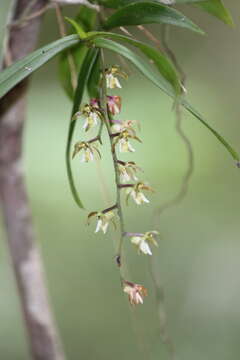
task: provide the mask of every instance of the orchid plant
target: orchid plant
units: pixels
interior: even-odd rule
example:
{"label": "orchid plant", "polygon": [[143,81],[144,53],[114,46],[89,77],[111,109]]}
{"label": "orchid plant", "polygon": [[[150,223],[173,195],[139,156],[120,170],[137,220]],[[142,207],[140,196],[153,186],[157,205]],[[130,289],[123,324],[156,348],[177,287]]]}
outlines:
{"label": "orchid plant", "polygon": [[[138,205],[143,205],[150,202],[146,194],[155,192],[148,183],[138,178],[142,171],[140,166],[131,160],[125,161],[121,160],[121,153],[135,153],[134,142],[141,142],[138,133],[139,123],[135,120],[119,120],[118,116],[121,112],[122,98],[116,94],[109,94],[109,90],[121,89],[128,82],[128,74],[117,64],[106,67],[105,50],[109,50],[132,63],[141,73],[159,89],[172,98],[174,102],[174,107],[185,108],[215,136],[231,155],[235,162],[239,167],[239,157],[236,152],[220,134],[208,124],[202,116],[186,99],[186,89],[175,63],[166,52],[159,48],[157,36],[145,28],[145,24],[155,24],[180,27],[198,33],[201,37],[204,33],[200,27],[194,23],[181,12],[181,5],[186,4],[197,7],[216,17],[229,25],[233,24],[231,16],[221,0],[96,0],[81,6],[75,19],[66,18],[65,26],[70,23],[70,34],[52,43],[48,44],[15,63],[0,73],[0,98],[16,85],[56,55],[60,55],[60,68],[61,82],[67,94],[73,102],[73,106],[67,139],[66,156],[67,170],[71,192],[76,203],[80,209],[84,209],[72,172],[72,159],[80,156],[80,162],[88,163],[96,158],[101,159],[102,131],[105,126],[111,145],[109,149],[115,174],[116,199],[112,206],[106,209],[92,210],[87,217],[88,225],[93,219],[97,219],[95,233],[101,231],[105,234],[109,228],[109,224],[113,224],[120,231],[118,249],[115,257],[117,266],[120,270],[122,290],[127,294],[131,305],[142,304],[147,291],[143,285],[132,282],[124,276],[122,269],[123,264],[122,251],[124,239],[128,238],[140,254],[151,256],[154,248],[158,246],[156,229],[148,230],[144,233],[126,231],[124,223],[122,198],[121,193],[125,192],[127,204],[131,200]],[[88,133],[90,129],[97,128],[96,136],[85,141],[81,139],[73,145],[73,136],[77,122],[81,123],[82,133]],[[129,26],[138,28],[153,41],[154,47],[137,39],[130,34]],[[88,93],[89,101],[83,105],[83,96]],[[139,50],[140,55],[133,51],[129,45]]]}

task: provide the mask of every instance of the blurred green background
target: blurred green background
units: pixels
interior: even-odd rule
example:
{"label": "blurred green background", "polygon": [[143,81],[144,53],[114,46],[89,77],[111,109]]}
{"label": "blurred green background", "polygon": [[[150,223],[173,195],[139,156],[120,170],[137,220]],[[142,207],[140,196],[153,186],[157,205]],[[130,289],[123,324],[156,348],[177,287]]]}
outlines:
{"label": "blurred green background", "polygon": [[[144,284],[150,292],[144,304],[132,311],[120,289],[119,275],[113,260],[116,234],[111,228],[106,237],[94,232],[94,225],[85,227],[87,211],[80,211],[72,199],[67,181],[64,157],[67,129],[72,105],[59,85],[57,58],[35,74],[31,82],[24,148],[27,183],[31,201],[37,238],[42,250],[53,307],[68,359],[110,360],[145,359],[169,359],[168,354],[158,335],[158,322],[154,292],[147,259],[138,255],[129,242],[125,242],[130,280]],[[165,289],[165,302],[168,319],[168,330],[175,344],[178,359],[185,360],[236,360],[240,355],[239,335],[240,329],[240,282],[238,277],[240,270],[239,212],[240,194],[239,189],[240,173],[229,155],[213,136],[194,118],[184,112],[184,128],[192,142],[195,155],[195,169],[187,197],[181,204],[167,211],[161,218],[159,225],[161,233],[159,247],[155,252],[157,275]],[[170,43],[187,75],[188,98],[223,135],[240,151],[239,135],[240,25],[240,4],[234,0],[227,0],[226,4],[232,12],[236,25],[233,29],[228,27],[194,7],[181,7],[185,12],[206,31],[207,35],[203,36],[175,28],[171,29]],[[152,229],[152,213],[155,208],[177,193],[187,164],[185,147],[174,131],[174,114],[171,109],[172,103],[168,98],[136,72],[132,71],[130,79],[119,93],[123,96],[123,107],[122,118],[140,120],[143,145],[136,145],[137,153],[122,156],[137,162],[145,171],[143,176],[156,190],[150,205],[138,207],[133,204],[123,210],[129,231],[147,231]],[[29,358],[22,319],[3,229],[2,228],[0,248],[0,357],[4,360],[25,360]],[[75,159],[74,169],[78,187],[88,211],[97,210],[112,204],[114,197],[113,176],[108,144],[104,148],[100,171],[108,188],[108,201],[103,199],[97,164],[80,164]],[[49,11],[44,19],[39,46],[59,37],[53,10]],[[0,16],[1,40],[3,36],[5,18],[9,4],[9,0],[2,0]],[[77,139],[82,136],[79,128]],[[74,9],[68,9],[67,13],[73,13]],[[160,32],[155,26],[154,33]]]}

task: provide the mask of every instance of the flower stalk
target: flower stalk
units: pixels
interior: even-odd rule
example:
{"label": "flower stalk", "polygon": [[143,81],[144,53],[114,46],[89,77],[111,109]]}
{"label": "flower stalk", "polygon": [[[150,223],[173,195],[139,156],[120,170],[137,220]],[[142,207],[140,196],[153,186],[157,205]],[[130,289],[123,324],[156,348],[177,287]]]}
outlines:
{"label": "flower stalk", "polygon": [[[120,183],[120,175],[118,169],[118,161],[115,149],[114,142],[111,129],[111,122],[112,124],[111,116],[109,113],[108,100],[107,93],[107,89],[106,72],[103,72],[102,84],[101,91],[101,97],[100,101],[104,116],[104,123],[106,126],[111,146],[111,151],[114,170],[115,175],[116,195],[116,205],[117,213],[119,218],[120,234],[119,244],[117,250],[116,258],[118,258],[117,265],[122,264],[121,257],[122,259],[122,249],[125,230],[125,226],[124,222],[122,206],[121,202]],[[102,49],[101,51],[101,57],[102,67],[104,70],[104,57]]]}

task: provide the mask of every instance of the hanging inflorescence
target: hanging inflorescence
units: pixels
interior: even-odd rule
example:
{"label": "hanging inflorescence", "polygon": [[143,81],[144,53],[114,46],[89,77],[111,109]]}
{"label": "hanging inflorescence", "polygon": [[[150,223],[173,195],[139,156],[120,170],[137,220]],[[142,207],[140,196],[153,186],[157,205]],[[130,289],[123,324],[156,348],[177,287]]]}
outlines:
{"label": "hanging inflorescence", "polygon": [[[106,93],[107,89],[121,88],[119,77],[126,79],[129,77],[117,66],[113,66],[102,71],[100,85],[101,98],[97,99],[91,99],[89,104],[85,104],[74,116],[75,119],[80,118],[83,123],[82,128],[86,133],[93,127],[99,126],[99,131],[96,137],[87,141],[80,141],[75,144],[72,157],[75,157],[78,153],[82,154],[81,158],[81,162],[86,162],[93,161],[95,157],[101,158],[101,154],[98,148],[98,143],[102,144],[101,137],[102,126],[105,125],[108,133],[111,145],[111,151],[115,173],[116,192],[117,196],[116,203],[112,206],[106,209],[99,211],[93,211],[88,214],[88,225],[94,217],[97,221],[95,233],[101,231],[105,234],[108,229],[110,223],[116,228],[117,226],[115,220],[117,214],[121,233],[117,255],[115,258],[120,269],[122,265],[122,245],[124,237],[129,237],[131,242],[136,248],[139,253],[146,255],[152,255],[151,245],[158,246],[156,239],[158,234],[158,231],[149,231],[145,233],[131,232],[126,232],[124,226],[120,192],[125,191],[127,205],[131,198],[138,206],[149,202],[144,192],[146,191],[153,192],[154,190],[145,182],[139,181],[138,174],[143,171],[134,161],[123,161],[117,157],[117,153],[135,152],[133,145],[134,141],[142,142],[137,135],[137,130],[139,126],[138,122],[133,120],[120,120],[115,117],[120,114],[122,103],[120,96],[111,96]],[[127,293],[131,305],[143,304],[143,297],[147,295],[147,291],[144,286],[128,281],[121,275],[121,279],[123,291]]]}

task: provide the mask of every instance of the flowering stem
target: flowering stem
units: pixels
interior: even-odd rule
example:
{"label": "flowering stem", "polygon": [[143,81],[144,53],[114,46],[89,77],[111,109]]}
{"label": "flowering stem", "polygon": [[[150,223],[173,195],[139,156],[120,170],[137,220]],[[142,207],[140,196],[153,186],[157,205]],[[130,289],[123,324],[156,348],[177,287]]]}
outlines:
{"label": "flowering stem", "polygon": [[[120,177],[118,169],[118,161],[113,142],[113,138],[110,125],[111,121],[110,115],[108,111],[107,102],[107,96],[106,81],[104,72],[103,70],[103,75],[101,91],[101,107],[103,108],[104,116],[104,122],[106,126],[111,146],[111,151],[114,169],[115,176],[116,194],[116,208],[118,213],[120,226],[120,236],[119,243],[116,256],[117,261],[117,265],[121,264],[122,248],[125,230],[121,201],[120,182]],[[104,69],[104,57],[102,49],[101,52],[102,69]]]}
{"label": "flowering stem", "polygon": [[104,214],[117,208],[117,204],[116,204],[112,206],[103,210],[102,213]]}
{"label": "flowering stem", "polygon": [[117,185],[119,189],[123,188],[127,188],[134,187],[134,184],[120,184],[120,183]]}

